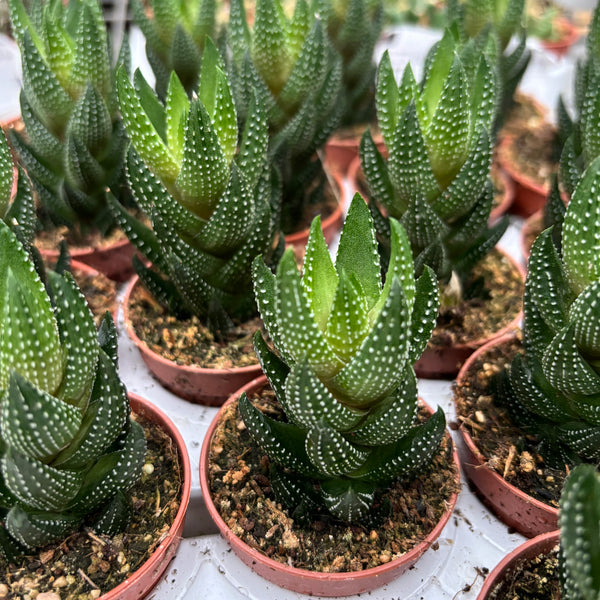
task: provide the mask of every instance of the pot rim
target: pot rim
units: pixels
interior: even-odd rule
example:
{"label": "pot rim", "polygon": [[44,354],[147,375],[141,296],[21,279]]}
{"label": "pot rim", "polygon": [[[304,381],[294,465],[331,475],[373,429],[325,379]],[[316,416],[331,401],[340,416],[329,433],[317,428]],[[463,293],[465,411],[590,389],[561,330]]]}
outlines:
{"label": "pot rim", "polygon": [[562,36],[555,41],[540,39],[542,46],[548,50],[556,50],[567,49],[575,43],[579,39],[580,34],[576,26],[567,18],[563,16],[559,16],[555,21],[555,24],[559,30],[562,30]]}
{"label": "pot rim", "polygon": [[[208,456],[214,433],[222,411],[238,399],[241,394],[267,383],[267,377],[263,374],[245,385],[232,395],[213,419],[208,429],[203,442],[200,459],[200,481],[202,493],[208,510],[211,517],[219,529],[221,534],[233,548],[251,557],[252,563],[260,563],[269,569],[282,575],[286,574],[294,579],[316,583],[326,581],[334,583],[363,580],[372,578],[376,579],[385,573],[398,569],[405,565],[410,566],[436,541],[452,515],[458,498],[458,492],[454,492],[448,502],[448,507],[435,526],[424,539],[404,554],[388,563],[360,571],[355,571],[328,573],[307,570],[280,563],[268,557],[249,546],[234,534],[224,521],[215,506],[209,489],[207,473]],[[453,459],[457,469],[456,480],[460,486],[461,469],[456,447],[453,442]],[[384,580],[378,585],[384,585]]]}
{"label": "pot rim", "polygon": [[125,291],[121,302],[121,306],[123,313],[123,318],[128,336],[133,342],[141,353],[147,353],[156,361],[163,365],[171,368],[175,367],[185,373],[198,373],[213,374],[230,373],[235,372],[240,374],[253,372],[260,368],[259,364],[222,369],[192,365],[181,365],[164,357],[151,349],[145,342],[138,337],[135,331],[129,315],[129,303],[131,295],[136,285],[140,282],[139,277],[136,273],[129,281],[126,285]]}
{"label": "pot rim", "polygon": [[487,576],[476,600],[485,600],[489,594],[503,579],[507,571],[516,565],[523,558],[525,559],[532,558],[539,554],[550,552],[555,545],[559,543],[559,530],[555,530],[537,536],[528,540],[513,550],[502,559]]}
{"label": "pot rim", "polygon": [[550,190],[550,183],[546,181],[543,185],[520,171],[510,156],[508,149],[514,142],[516,137],[515,134],[506,134],[501,140],[497,149],[498,160],[502,168],[516,183],[524,187],[531,189],[540,195],[547,196]]}
{"label": "pot rim", "polygon": [[132,411],[141,413],[154,422],[158,424],[166,431],[176,444],[183,473],[183,482],[180,505],[173,522],[166,536],[155,549],[150,558],[141,565],[123,582],[100,596],[98,600],[116,600],[130,588],[152,574],[152,585],[145,591],[143,596],[149,592],[167,567],[167,562],[159,573],[153,573],[160,564],[167,549],[174,543],[179,544],[191,491],[191,466],[184,439],[172,420],[159,408],[148,400],[132,392],[128,392]]}
{"label": "pot rim", "polygon": [[[91,254],[96,253],[102,253],[115,252],[131,244],[130,240],[125,237],[125,238],[104,246],[99,247],[89,246],[69,246],[69,254],[73,259],[78,260]],[[44,256],[51,258],[58,258],[60,250],[56,249],[42,248],[37,248],[43,257]]]}
{"label": "pot rim", "polygon": [[[535,508],[546,512],[550,515],[558,515],[558,509],[551,506],[536,499],[512,484],[508,482],[494,469],[488,466],[486,458],[481,452],[470,434],[466,429],[462,422],[458,428],[465,444],[478,461],[478,465],[472,465],[476,468],[484,468],[488,470],[497,484],[505,488],[512,494],[521,500],[530,504]],[[495,339],[482,346],[470,356],[461,368],[456,379],[456,386],[458,386],[465,378],[468,371],[473,363],[488,349],[507,342],[516,339],[516,331],[502,336]]]}

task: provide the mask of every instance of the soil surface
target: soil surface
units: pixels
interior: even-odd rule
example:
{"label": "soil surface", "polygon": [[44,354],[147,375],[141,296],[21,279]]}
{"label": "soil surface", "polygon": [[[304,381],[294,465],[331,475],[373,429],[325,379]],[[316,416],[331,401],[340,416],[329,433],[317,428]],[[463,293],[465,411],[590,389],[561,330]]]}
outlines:
{"label": "soil surface", "polygon": [[492,600],[560,600],[561,596],[559,576],[558,546],[551,553],[539,555],[529,561],[525,561],[501,583],[493,589],[487,599]]}
{"label": "soil surface", "polygon": [[145,562],[168,533],[179,508],[183,483],[183,475],[176,448],[171,437],[158,426],[140,417],[133,415],[144,426],[147,442],[147,455],[141,478],[129,491],[133,506],[131,522],[124,532],[113,537],[97,534],[89,529],[85,529],[68,537],[59,545],[49,545],[37,553],[10,564],[0,557],[0,599],[32,600],[45,592],[47,600],[92,600],[120,584]]}
{"label": "soil surface", "polygon": [[[294,521],[274,497],[269,482],[269,459],[252,441],[234,403],[229,406],[214,435],[211,450],[209,476],[213,500],[223,519],[235,534],[247,544],[278,562],[314,571],[325,572],[339,572],[358,571],[387,563],[399,557],[424,540],[448,508],[452,494],[458,492],[459,486],[456,481],[456,467],[452,460],[452,443],[448,434],[444,437],[440,450],[431,464],[415,479],[398,481],[384,494],[391,504],[391,511],[382,515],[379,526],[367,526],[343,523],[325,515],[317,516],[313,522],[304,526]],[[265,387],[259,396],[255,395],[250,399],[271,417],[281,418],[280,408],[270,389]],[[377,503],[372,512],[382,510]]]}
{"label": "soil surface", "polygon": [[130,298],[129,309],[129,319],[136,334],[151,350],[167,359],[182,365],[210,368],[228,368],[259,364],[253,346],[253,337],[255,332],[262,327],[262,321],[257,317],[244,323],[238,324],[229,330],[225,344],[217,341],[208,328],[195,316],[181,320],[169,314],[140,284],[135,286]]}
{"label": "soil surface", "polygon": [[494,469],[508,482],[540,501],[557,509],[563,483],[567,475],[566,471],[548,467],[537,451],[538,438],[524,431],[518,426],[493,390],[495,377],[504,369],[509,368],[515,354],[522,351],[520,340],[516,337],[513,341],[490,349],[476,360],[471,367],[463,383],[455,386],[455,400],[458,419],[469,433],[490,467]]}
{"label": "soil surface", "polygon": [[511,134],[518,133],[525,128],[529,129],[534,128],[545,121],[546,114],[546,110],[530,96],[520,92],[514,94],[514,103],[507,116],[498,137],[499,140],[506,135]]}
{"label": "soil surface", "polygon": [[83,235],[78,228],[74,228],[70,229],[65,226],[50,230],[42,230],[37,233],[35,240],[35,244],[39,249],[51,251],[58,249],[62,240],[65,240],[70,248],[75,250],[79,248],[102,248],[111,246],[116,243],[127,239],[125,234],[120,228],[115,228],[111,232],[104,236],[95,230],[88,231]]}
{"label": "soil surface", "polygon": [[493,250],[473,270],[472,281],[483,279],[483,293],[464,300],[455,306],[441,306],[436,325],[428,345],[432,348],[474,342],[490,336],[511,323],[522,309],[523,281],[521,274],[512,263],[499,250]]}

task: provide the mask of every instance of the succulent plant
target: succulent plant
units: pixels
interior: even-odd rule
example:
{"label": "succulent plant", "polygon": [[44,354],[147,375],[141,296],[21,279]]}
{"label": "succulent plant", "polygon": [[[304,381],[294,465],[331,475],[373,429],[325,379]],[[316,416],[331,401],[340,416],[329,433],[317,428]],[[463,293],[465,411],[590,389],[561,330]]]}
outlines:
{"label": "succulent plant", "polygon": [[317,217],[312,221],[302,275],[298,271],[292,250],[285,251],[274,275],[259,257],[253,267],[255,292],[261,316],[277,351],[272,350],[258,331],[255,337],[255,350],[288,421],[277,421],[263,414],[243,395],[239,402],[239,411],[251,435],[272,460],[271,485],[284,503],[299,515],[323,508],[342,520],[357,521],[366,517],[376,494],[396,478],[416,471],[429,461],[438,448],[446,423],[441,408],[423,424],[415,425],[417,394],[413,363],[421,355],[433,328],[438,306],[437,282],[433,273],[428,267],[415,284],[410,245],[402,226],[392,218],[392,254],[384,286],[372,221],[363,199],[357,194],[353,199],[340,240],[336,261],[333,265]]}
{"label": "succulent plant", "polygon": [[597,194],[600,184],[600,157],[588,167],[577,187],[565,214],[562,232],[562,257],[553,243],[551,228],[540,234],[532,247],[525,289],[523,343],[525,353],[514,358],[509,373],[502,373],[499,391],[518,423],[540,439],[540,453],[549,464],[559,467],[585,461],[596,463],[600,460],[600,418],[598,408],[600,397],[600,266],[598,259],[600,248],[600,205]]}
{"label": "succulent plant", "polygon": [[[115,225],[105,198],[108,185],[123,203],[128,201],[127,189],[124,184],[123,159],[126,147],[126,136],[118,114],[105,25],[98,0],[71,0],[66,4],[57,0],[34,0],[28,13],[21,0],[9,0],[13,29],[21,51],[23,74],[23,88],[21,94],[21,108],[26,136],[12,132],[11,140],[33,184],[40,205],[39,216],[50,226],[65,225],[82,229],[93,227],[105,232]],[[120,61],[127,61],[123,52]]]}
{"label": "succulent plant", "polygon": [[487,226],[492,205],[493,188],[489,177],[492,148],[490,135],[496,109],[496,87],[494,66],[485,53],[477,52],[473,40],[461,44],[456,26],[447,29],[428,62],[423,82],[417,85],[410,64],[406,68],[399,86],[396,82],[388,53],[384,54],[379,66],[376,93],[378,120],[389,158],[384,159],[367,130],[361,140],[360,153],[362,166],[372,198],[375,202],[371,204],[380,239],[386,251],[389,244],[390,229],[378,207],[382,207],[389,216],[401,220],[410,238],[417,274],[426,263],[433,268],[442,282],[448,282],[454,273],[463,281],[469,277],[472,267],[494,246],[505,230],[507,223],[504,219],[491,228]]}
{"label": "succulent plant", "polygon": [[574,119],[571,118],[561,98],[558,106],[559,123],[559,134],[563,145],[560,160],[560,183],[568,194],[572,194],[583,172],[600,153],[600,73],[600,8],[596,6],[586,42],[586,60],[577,66],[575,81],[575,105],[576,115]]}
{"label": "succulent plant", "polygon": [[217,38],[216,13],[217,3],[213,0],[133,0],[132,7],[134,19],[144,35],[146,44],[146,54],[156,79],[155,89],[161,99],[165,99],[171,71],[175,71],[189,97],[197,86],[202,52],[206,37]]}
{"label": "succulent plant", "polygon": [[276,213],[280,190],[278,173],[267,164],[268,129],[264,109],[256,97],[251,104],[247,121],[238,144],[238,127],[235,108],[227,79],[220,65],[220,55],[212,42],[207,41],[201,67],[198,97],[190,100],[176,74],[171,75],[165,106],[160,102],[139,71],[135,73],[133,85],[124,70],[118,72],[118,90],[123,120],[133,143],[126,160],[128,176],[133,193],[139,205],[152,221],[152,230],[132,217],[114,201],[113,206],[126,233],[153,265],[149,268],[136,259],[135,267],[143,283],[174,315],[194,314],[206,321],[223,324],[229,316],[243,319],[255,314],[250,268],[255,255],[264,255],[268,260],[277,253]]}
{"label": "succulent plant", "polygon": [[302,214],[304,206],[321,201],[325,179],[321,164],[314,155],[340,123],[344,106],[340,100],[343,80],[342,60],[333,47],[322,22],[311,10],[307,0],[297,0],[292,18],[286,17],[280,0],[257,0],[254,25],[250,30],[242,0],[232,0],[227,38],[232,49],[229,72],[239,118],[242,122],[246,121],[250,104],[256,92],[266,111],[269,128],[269,153],[281,170],[283,187],[282,223],[285,232],[293,231]]}
{"label": "succulent plant", "polygon": [[566,600],[594,600],[598,598],[600,587],[600,476],[593,465],[579,465],[572,470],[563,487],[560,502],[559,520],[560,532],[560,553],[562,598]]}
{"label": "succulent plant", "polygon": [[3,308],[0,323],[0,507],[2,518],[0,545],[7,556],[59,540],[85,523],[102,532],[115,533],[127,522],[129,502],[125,493],[138,478],[145,455],[144,433],[140,426],[130,420],[127,393],[117,374],[116,332],[109,314],[97,334],[91,314],[72,277],[49,273],[53,302],[49,297],[25,250],[6,224],[0,221],[0,296]]}
{"label": "succulent plant", "polygon": [[383,23],[383,0],[316,0],[316,9],[326,24],[328,34],[334,46],[342,58],[343,66],[343,91],[339,99],[346,104],[341,123],[342,127],[369,122],[375,118],[375,84],[376,66],[373,61],[374,47],[380,35]]}

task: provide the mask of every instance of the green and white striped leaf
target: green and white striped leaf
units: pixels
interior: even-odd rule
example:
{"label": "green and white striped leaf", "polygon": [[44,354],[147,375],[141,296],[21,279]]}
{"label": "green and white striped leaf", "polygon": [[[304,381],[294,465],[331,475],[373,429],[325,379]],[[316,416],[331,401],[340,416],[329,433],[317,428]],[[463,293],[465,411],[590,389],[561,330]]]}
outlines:
{"label": "green and white striped leaf", "polygon": [[9,146],[3,131],[0,135],[0,218],[4,220],[11,200],[11,196],[13,181],[13,161]]}
{"label": "green and white striped leaf", "polygon": [[435,326],[440,302],[439,297],[439,288],[435,272],[429,267],[425,265],[422,275],[416,280],[415,296],[415,300],[410,321],[410,346],[407,364],[412,365],[418,360],[425,349]]}
{"label": "green and white striped leaf", "polygon": [[326,507],[336,517],[347,522],[355,522],[359,521],[367,515],[371,508],[374,500],[375,492],[375,486],[368,482],[351,480],[339,478],[326,480],[320,483],[322,497]]}
{"label": "green and white striped leaf", "polygon": [[66,513],[24,511],[20,506],[13,506],[6,516],[5,527],[12,537],[24,546],[31,549],[43,547],[53,542],[65,539],[68,534],[78,528],[81,522],[80,517]]}
{"label": "green and white striped leaf", "polygon": [[306,449],[308,457],[315,466],[320,474],[330,477],[336,477],[358,469],[365,461],[369,454],[369,451],[359,449],[351,443],[337,430],[320,421],[314,424],[309,428],[306,439]]}
{"label": "green and white striped leaf", "polygon": [[254,90],[248,110],[248,116],[243,131],[236,163],[244,175],[248,185],[252,190],[258,183],[261,175],[264,169],[266,160],[269,140],[268,125],[266,113],[264,105],[260,102],[258,94]]}
{"label": "green and white striped leaf", "polygon": [[167,144],[175,162],[179,164],[182,160],[183,154],[185,135],[185,127],[190,105],[186,92],[175,72],[172,70],[170,78],[165,105],[166,129],[166,138]]}
{"label": "green and white striped leaf", "polygon": [[564,441],[567,446],[578,455],[587,461],[597,463],[600,459],[600,427],[579,421],[577,422],[563,423],[557,427],[557,432],[560,439]]}
{"label": "green and white striped leaf", "polygon": [[403,214],[408,205],[406,198],[396,197],[393,185],[390,178],[386,162],[377,147],[369,130],[366,130],[361,139],[359,150],[361,165],[372,198],[389,210],[393,210],[395,214]]}
{"label": "green and white striped leaf", "polygon": [[595,356],[600,356],[600,279],[587,286],[569,307],[569,321],[572,325],[575,342],[582,352]]}
{"label": "green and white striped leaf", "polygon": [[260,331],[256,331],[254,335],[254,349],[259,360],[262,369],[269,381],[270,385],[283,408],[287,416],[288,413],[285,386],[290,367],[271,350]]}

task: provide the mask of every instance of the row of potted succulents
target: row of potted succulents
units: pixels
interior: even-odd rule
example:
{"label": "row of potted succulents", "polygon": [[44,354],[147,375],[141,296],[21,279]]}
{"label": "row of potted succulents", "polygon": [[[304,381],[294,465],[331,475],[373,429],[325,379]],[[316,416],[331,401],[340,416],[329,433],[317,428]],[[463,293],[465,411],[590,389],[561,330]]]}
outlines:
{"label": "row of potted succulents", "polygon": [[[229,25],[216,43],[203,35],[213,27],[215,7],[206,1],[191,21],[195,39],[177,22],[184,5],[165,1],[136,7],[150,40],[148,47],[158,83],[156,93],[138,71],[130,78],[126,46],[113,70],[98,5],[93,0],[40,3],[28,12],[18,0],[11,0],[13,27],[23,55],[23,133],[9,136],[22,165],[15,190],[9,147],[2,145],[0,292],[4,308],[0,325],[2,551],[13,583],[33,547],[45,547],[35,563],[40,580],[86,586],[90,598],[105,592],[103,574],[133,570],[122,540],[142,538],[153,557],[127,580],[141,595],[160,576],[175,548],[189,492],[189,463],[176,433],[179,459],[155,448],[157,432],[146,433],[128,416],[127,394],[117,375],[116,332],[109,314],[98,331],[71,276],[44,270],[33,245],[36,208],[56,226],[86,215],[75,228],[106,230],[117,222],[139,252],[132,261],[140,283],[129,285],[126,318],[147,347],[162,347],[173,357],[187,347],[206,356],[229,339],[228,366],[237,355],[256,354],[255,366],[244,369],[241,380],[253,379],[260,365],[265,374],[225,405],[206,438],[201,461],[202,495],[220,529],[243,559],[267,579],[305,594],[344,595],[371,590],[406,569],[432,544],[451,515],[459,487],[459,467],[441,408],[434,412],[418,402],[416,374],[440,373],[435,363],[468,322],[491,329],[479,307],[490,298],[503,325],[513,327],[519,316],[522,280],[518,268],[494,249],[508,221],[490,222],[493,194],[490,172],[492,151],[502,115],[528,62],[523,40],[509,56],[504,50],[523,9],[516,1],[491,29],[474,20],[476,4],[453,5],[454,22],[430,52],[421,83],[408,66],[398,84],[388,57],[381,61],[373,94],[383,147],[367,131],[359,148],[369,202],[356,195],[350,205],[334,263],[318,216],[311,222],[300,272],[283,234],[327,202],[329,182],[317,152],[352,104],[339,99],[348,85],[360,104],[369,86],[352,77],[367,71],[362,55],[347,56],[358,26],[370,12],[357,0],[344,26],[335,21],[338,6],[297,2],[291,19],[274,0],[258,1],[252,29],[241,2],[232,2]],[[543,460],[557,467],[596,459],[598,372],[598,161],[581,174],[565,216],[558,250],[549,230],[536,241],[525,288],[524,359],[515,358],[509,374],[491,376],[489,385],[503,395]],[[240,379],[228,383],[229,366],[213,385],[188,377],[205,369],[191,367],[174,377],[157,372],[158,379],[185,397],[215,405],[239,387]],[[80,577],[63,573],[65,541],[49,562],[47,545],[78,529],[86,562]],[[481,339],[480,329],[441,368],[450,378]],[[131,399],[133,413],[157,421],[141,400]],[[168,42],[154,26],[161,16],[174,35]],[[158,481],[180,471],[188,478]],[[480,410],[462,421],[478,424]],[[552,475],[559,491],[564,476]]]}

